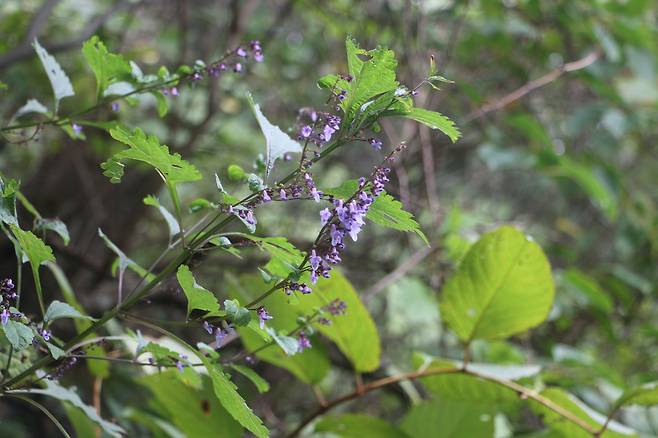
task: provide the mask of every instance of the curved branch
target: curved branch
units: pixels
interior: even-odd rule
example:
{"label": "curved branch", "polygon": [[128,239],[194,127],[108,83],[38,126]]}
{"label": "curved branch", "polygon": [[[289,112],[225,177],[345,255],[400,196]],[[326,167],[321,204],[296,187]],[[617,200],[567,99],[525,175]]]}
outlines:
{"label": "curved branch", "polygon": [[291,438],[296,436],[310,423],[316,418],[324,414],[335,407],[346,402],[359,398],[369,392],[397,383],[435,375],[454,374],[463,374],[489,381],[505,387],[515,392],[523,399],[531,399],[537,402],[578,426],[585,431],[595,436],[599,431],[571,412],[535,391],[510,380],[500,379],[482,374],[468,369],[450,367],[452,368],[433,368],[395,375],[376,380],[360,387],[356,390],[328,402],[306,417],[298,427],[287,436]]}

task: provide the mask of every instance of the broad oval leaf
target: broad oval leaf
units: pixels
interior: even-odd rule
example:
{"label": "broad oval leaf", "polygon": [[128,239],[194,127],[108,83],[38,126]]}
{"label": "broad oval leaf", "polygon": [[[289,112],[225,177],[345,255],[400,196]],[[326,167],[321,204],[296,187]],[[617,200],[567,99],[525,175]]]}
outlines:
{"label": "broad oval leaf", "polygon": [[468,343],[474,339],[500,339],[522,332],[544,321],[550,310],[554,295],[554,287],[549,263],[541,248],[522,233],[511,226],[504,226],[481,237],[479,241],[472,246],[456,272],[448,281],[443,289],[440,301],[440,307],[442,316],[449,326],[463,341]]}
{"label": "broad oval leaf", "polygon": [[193,310],[202,310],[208,312],[217,312],[220,310],[220,306],[214,294],[196,283],[196,281],[188,266],[182,264],[178,269],[177,274],[177,278],[188,300],[187,314],[188,318]]}
{"label": "broad oval leaf", "polygon": [[44,323],[46,324],[55,320],[65,318],[71,318],[86,319],[93,320],[94,318],[83,314],[69,304],[55,300],[49,306],[44,317]]}
{"label": "broad oval leaf", "polygon": [[34,334],[31,328],[20,322],[9,319],[6,324],[1,325],[7,339],[16,350],[18,351],[22,350],[31,345],[34,337]]}

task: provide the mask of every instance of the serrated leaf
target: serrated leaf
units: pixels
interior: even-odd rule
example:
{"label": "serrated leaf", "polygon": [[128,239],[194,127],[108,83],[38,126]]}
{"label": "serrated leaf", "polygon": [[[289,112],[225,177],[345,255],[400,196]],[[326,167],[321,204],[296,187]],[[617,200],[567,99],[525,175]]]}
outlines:
{"label": "serrated leaf", "polygon": [[70,241],[70,237],[68,229],[65,223],[58,219],[39,218],[36,222],[36,226],[37,230],[49,230],[54,232],[61,237],[65,245],[68,245]]}
{"label": "serrated leaf", "polygon": [[84,403],[76,392],[69,388],[66,388],[51,380],[43,380],[46,386],[46,389],[40,389],[18,390],[10,391],[11,393],[34,394],[42,394],[71,404],[82,411],[89,419],[102,428],[104,432],[111,436],[120,438],[126,432],[119,426],[103,419],[97,414],[94,408]]}
{"label": "serrated leaf", "polygon": [[266,163],[265,175],[267,179],[271,171],[276,160],[283,157],[286,153],[298,153],[302,151],[301,145],[297,142],[293,140],[277,126],[270,123],[262,113],[259,105],[254,102],[251,94],[247,94],[247,98],[250,105],[266,141]]}
{"label": "serrated leaf", "polygon": [[180,227],[178,222],[174,216],[167,209],[161,205],[159,201],[156,197],[152,195],[148,195],[143,199],[144,204],[157,208],[165,220],[169,228],[170,239],[176,237],[180,232]]}
{"label": "serrated leaf", "polygon": [[116,184],[120,183],[122,178],[124,174],[124,165],[113,157],[100,164],[101,169],[103,169],[103,175],[109,178],[111,183]]}
{"label": "serrated leaf", "polygon": [[95,319],[87,315],[84,315],[76,309],[70,305],[66,303],[54,300],[49,306],[44,317],[44,323],[46,324],[55,320],[65,318],[86,319],[91,320]]}
{"label": "serrated leaf", "polygon": [[[338,415],[323,416],[316,424],[314,431],[317,433],[327,432],[342,438],[410,438],[410,436],[382,419],[362,414],[342,414]],[[412,435],[417,438],[420,435]]]}
{"label": "serrated leaf", "polygon": [[495,231],[484,234],[477,243],[472,246],[457,270],[444,286],[440,299],[441,316],[461,340],[468,343],[474,339],[501,339],[524,331],[541,323],[548,315],[553,301],[554,289],[550,265],[541,248],[522,233],[511,226],[503,226]]}
{"label": "serrated leaf", "polygon": [[461,133],[453,121],[440,113],[416,107],[410,109],[410,111],[402,114],[404,117],[412,119],[421,123],[433,129],[439,130],[448,136],[454,144],[460,137]]}
{"label": "serrated leaf", "polygon": [[220,306],[214,294],[201,286],[197,283],[188,266],[182,264],[178,269],[177,274],[177,278],[188,300],[187,315],[189,317],[193,310],[200,310],[213,313],[220,311]]}
{"label": "serrated leaf", "polygon": [[448,438],[471,437],[494,437],[494,414],[492,407],[480,403],[451,400],[445,400],[438,398],[412,406],[401,421],[400,427],[408,436],[416,438]]}
{"label": "serrated leaf", "polygon": [[295,272],[304,258],[304,253],[293,245],[284,237],[261,237],[250,235],[244,235],[244,237],[256,243],[260,249],[268,253],[271,257],[269,262],[265,265],[265,269],[271,274],[280,278],[287,278],[289,274]]}
{"label": "serrated leaf", "polygon": [[38,267],[45,262],[54,262],[55,258],[52,252],[52,249],[30,231],[25,231],[14,225],[9,225],[22,250],[28,258],[33,270],[38,271]]}
{"label": "serrated leaf", "polygon": [[[419,224],[414,218],[412,214],[403,209],[402,204],[388,193],[384,192],[378,196],[369,208],[365,218],[368,219],[379,225],[405,232],[413,232],[419,236],[424,242],[429,245],[429,241],[420,228]],[[343,199],[347,199],[353,195],[358,189],[358,181],[354,180],[349,180],[344,182],[341,186],[335,188],[323,189],[323,192]]]}
{"label": "serrated leaf", "polygon": [[224,408],[229,412],[229,414],[243,426],[259,438],[264,438],[269,436],[269,431],[263,424],[260,418],[254,414],[237,391],[235,386],[219,366],[213,365],[202,353],[197,353],[197,356],[204,364],[212,381],[215,394]]}
{"label": "serrated leaf", "polygon": [[222,406],[213,393],[209,379],[205,379],[201,389],[196,389],[186,385],[178,379],[177,371],[168,371],[161,373],[145,376],[140,379],[141,383],[147,386],[152,393],[157,404],[161,411],[161,417],[169,420],[180,430],[181,436],[192,437],[205,437],[216,436],[221,430],[221,437],[238,438],[243,436],[242,428],[228,413]]}
{"label": "serrated leaf", "polygon": [[75,95],[72,85],[68,77],[54,57],[47,52],[39,43],[38,40],[34,39],[33,46],[47,74],[52,87],[55,99],[55,113],[57,113],[59,102],[63,98]]}
{"label": "serrated leaf", "polygon": [[130,75],[132,71],[130,64],[120,55],[114,54],[109,52],[103,42],[97,36],[93,36],[83,44],[82,52],[89,66],[95,74],[97,86],[97,95],[101,97],[111,82],[119,79],[124,76]]}
{"label": "serrated leaf", "polygon": [[166,145],[161,145],[155,136],[147,136],[141,129],[137,128],[133,131],[123,127],[118,127],[110,130],[110,135],[116,140],[129,146],[129,148],[116,154],[100,167],[109,172],[112,179],[121,178],[116,165],[112,162],[128,159],[139,161],[149,164],[160,172],[169,184],[176,184],[182,182],[196,181],[202,178],[200,172],[191,164],[186,161],[177,153],[171,154]]}
{"label": "serrated leaf", "polygon": [[31,328],[20,322],[9,319],[6,324],[0,325],[4,331],[5,335],[16,351],[20,351],[31,345],[34,337],[34,334]]}
{"label": "serrated leaf", "polygon": [[269,391],[270,387],[269,383],[258,374],[251,368],[244,366],[236,364],[232,364],[230,367],[241,374],[251,381],[257,389],[259,393],[264,393]]}

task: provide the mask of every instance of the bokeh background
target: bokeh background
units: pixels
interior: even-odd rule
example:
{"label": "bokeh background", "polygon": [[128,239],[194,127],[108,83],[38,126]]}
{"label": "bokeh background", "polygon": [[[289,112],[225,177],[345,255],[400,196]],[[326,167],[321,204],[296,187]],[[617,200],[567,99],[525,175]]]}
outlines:
{"label": "bokeh background", "polygon": [[[0,113],[4,124],[29,97],[50,96],[50,86],[29,43],[35,37],[56,56],[73,81],[78,95],[62,103],[63,114],[93,105],[95,83],[80,54],[82,41],[97,33],[109,47],[152,73],[161,65],[191,64],[197,59],[211,61],[243,41],[261,40],[266,61],[235,75],[182,89],[165,118],[158,117],[154,98],[146,97],[114,114],[107,110],[99,115],[150,131],[197,166],[207,176],[216,172],[225,180],[230,163],[249,169],[265,145],[244,96],[250,90],[270,120],[284,128],[292,127],[300,107],[323,107],[327,95],[315,85],[323,74],[346,71],[344,40],[351,33],[363,47],[388,46],[399,56],[401,82],[412,87],[426,76],[431,54],[436,58],[440,74],[450,80],[439,92],[423,88],[416,103],[453,118],[464,135],[457,143],[412,122],[385,120],[380,136],[387,151],[403,140],[410,146],[395,166],[388,190],[416,215],[432,245],[428,248],[417,236],[370,226],[346,252],[343,269],[371,311],[382,335],[385,361],[381,373],[408,368],[411,351],[420,350],[446,357],[459,350],[455,337],[443,330],[436,300],[443,282],[479,234],[507,222],[526,230],[545,249],[554,269],[558,294],[548,322],[530,334],[504,342],[480,342],[473,346],[475,360],[504,363],[531,362],[555,364],[553,378],[595,407],[605,411],[618,388],[631,376],[645,380],[658,374],[657,347],[658,161],[658,3],[650,0],[504,0],[455,1],[445,0],[291,0],[287,1],[159,0],[128,1],[72,0],[0,0],[0,78],[10,89],[0,91]],[[82,304],[94,315],[114,305],[115,280],[110,272],[114,257],[97,236],[98,227],[136,260],[148,266],[167,242],[166,230],[157,212],[141,203],[146,194],[165,194],[158,178],[151,173],[129,168],[122,184],[110,186],[98,167],[118,145],[103,131],[85,127],[86,141],[73,140],[57,129],[44,129],[32,142],[18,145],[0,138],[0,172],[21,181],[26,195],[45,217],[60,217],[68,226],[73,240],[68,247],[53,239],[58,257]],[[299,419],[315,401],[312,391],[282,370],[260,363],[256,369],[274,385],[271,392],[252,401],[254,408],[275,430]],[[286,236],[301,249],[309,245],[317,231],[317,213],[309,206],[288,204],[260,213],[261,234]],[[367,173],[381,157],[366,145],[347,148],[323,163],[319,186],[332,186]],[[346,409],[396,418],[419,391],[410,385],[365,396]],[[44,435],[53,427],[26,407],[0,402],[0,430],[14,437],[28,436],[38,421]],[[252,272],[262,260],[226,256],[202,265],[203,284],[216,291],[225,287],[223,272]],[[143,311],[153,318],[184,319],[185,299],[171,283]],[[117,372],[105,400],[110,416],[140,397]],[[337,351],[329,351],[336,367],[323,389],[339,393],[352,384],[348,366]],[[650,436],[658,436],[658,415],[629,409],[625,422]],[[214,180],[206,178],[205,183],[185,186],[184,202],[214,195]],[[0,243],[0,269],[5,277],[15,270],[14,250],[6,239]],[[47,292],[52,300],[59,293],[53,285]]]}

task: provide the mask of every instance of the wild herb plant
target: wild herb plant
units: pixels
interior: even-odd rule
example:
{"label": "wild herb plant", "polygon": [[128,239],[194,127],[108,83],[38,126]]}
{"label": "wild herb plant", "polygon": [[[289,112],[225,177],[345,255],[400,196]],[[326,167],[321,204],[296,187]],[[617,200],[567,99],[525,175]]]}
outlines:
{"label": "wild herb plant", "polygon": [[[122,148],[98,166],[110,184],[120,184],[127,165],[160,175],[174,211],[169,211],[154,195],[143,201],[158,210],[165,220],[163,251],[149,266],[140,266],[99,229],[98,236],[117,257],[113,272],[117,283],[115,304],[101,315],[89,315],[80,305],[47,241],[54,234],[66,244],[71,240],[65,223],[45,217],[22,195],[18,181],[2,178],[0,211],[1,229],[16,248],[16,275],[0,282],[0,313],[2,337],[0,397],[14,398],[37,407],[68,437],[63,423],[42,404],[42,395],[63,401],[78,435],[98,427],[108,436],[122,436],[141,429],[163,437],[172,423],[186,436],[204,436],[205,427],[216,427],[217,436],[241,436],[244,429],[259,437],[277,434],[294,436],[312,430],[347,436],[409,436],[382,420],[357,414],[330,415],[333,408],[380,389],[409,380],[419,380],[435,400],[409,408],[408,428],[426,433],[436,415],[451,405],[461,415],[443,420],[471,423],[470,436],[491,436],[496,413],[528,409],[542,419],[552,437],[616,436],[633,434],[631,430],[612,419],[620,408],[629,404],[651,405],[658,402],[658,391],[653,383],[626,391],[607,415],[600,415],[559,387],[544,385],[538,365],[508,365],[472,363],[470,353],[473,340],[501,340],[529,330],[545,321],[553,304],[554,288],[550,265],[540,246],[520,231],[507,225],[483,235],[472,247],[440,293],[442,319],[462,342],[463,356],[451,358],[430,357],[418,351],[411,371],[363,381],[360,374],[378,371],[386,346],[381,344],[373,318],[338,265],[368,223],[412,233],[429,245],[417,222],[386,189],[391,163],[405,153],[405,144],[385,145],[378,135],[382,118],[405,117],[442,132],[454,142],[461,137],[458,128],[444,115],[413,105],[419,87],[437,88],[443,81],[432,58],[426,79],[418,84],[401,84],[397,78],[398,63],[394,52],[384,47],[364,50],[351,38],[346,39],[347,71],[322,77],[317,84],[326,91],[327,101],[299,111],[290,135],[271,122],[252,95],[245,96],[264,137],[264,153],[256,159],[252,174],[235,165],[228,168],[230,180],[240,182],[249,193],[243,197],[228,193],[218,175],[203,175],[192,162],[172,151],[157,138],[117,116],[123,105],[131,105],[144,93],[155,97],[160,117],[168,112],[168,100],[226,75],[248,74],[250,63],[267,61],[258,40],[230,50],[219,60],[145,74],[137,64],[109,51],[97,36],[84,43],[81,53],[96,79],[96,104],[70,114],[60,114],[59,103],[76,92],[62,66],[35,40],[34,48],[52,85],[54,100],[50,106],[31,98],[0,130],[8,141],[23,145],[46,129],[61,129],[74,139],[84,141],[86,130],[105,130]],[[320,338],[335,344],[358,376],[354,391],[320,403],[316,409],[300,413],[300,422],[270,431],[244,400],[245,391],[231,382],[236,373],[250,380],[261,394],[270,386],[251,366],[257,360],[285,369],[301,381],[314,387],[328,375],[330,364]],[[103,418],[71,388],[58,382],[81,363],[88,363],[91,374],[105,376],[113,370],[96,364],[135,365],[134,380],[144,392],[171,394],[158,410],[173,416],[159,418],[135,405],[113,421]],[[290,242],[296,236],[263,236],[258,229],[259,212],[274,203],[311,202],[317,209],[318,235],[308,247],[298,248]],[[197,328],[195,339],[183,339],[162,324],[140,315],[140,307],[174,277],[187,299],[186,320],[180,323]],[[210,291],[196,281],[194,270],[217,250],[248,259],[256,250],[266,253],[270,260],[253,274],[238,276],[218,271],[226,280],[224,290]],[[382,153],[369,174],[355,175],[338,187],[317,187],[325,157],[339,155],[345,148],[372,148]],[[213,178],[218,190],[213,198],[183,202],[179,188],[205,178]],[[60,286],[63,300],[46,301],[41,276],[49,270]],[[40,312],[32,314],[21,313],[21,295],[36,294]],[[73,319],[77,334],[69,339],[60,338],[58,320]],[[178,344],[179,349],[144,338],[143,332],[156,333]],[[297,163],[286,176],[276,171],[277,160]],[[204,419],[197,404],[186,405],[181,401],[202,399],[211,417]],[[230,342],[243,345],[239,354],[224,354]],[[136,287],[125,288],[125,275],[137,276]],[[33,279],[34,289],[22,285],[28,269]],[[211,402],[202,398],[200,394],[215,394]],[[447,436],[442,428],[434,436]]]}

